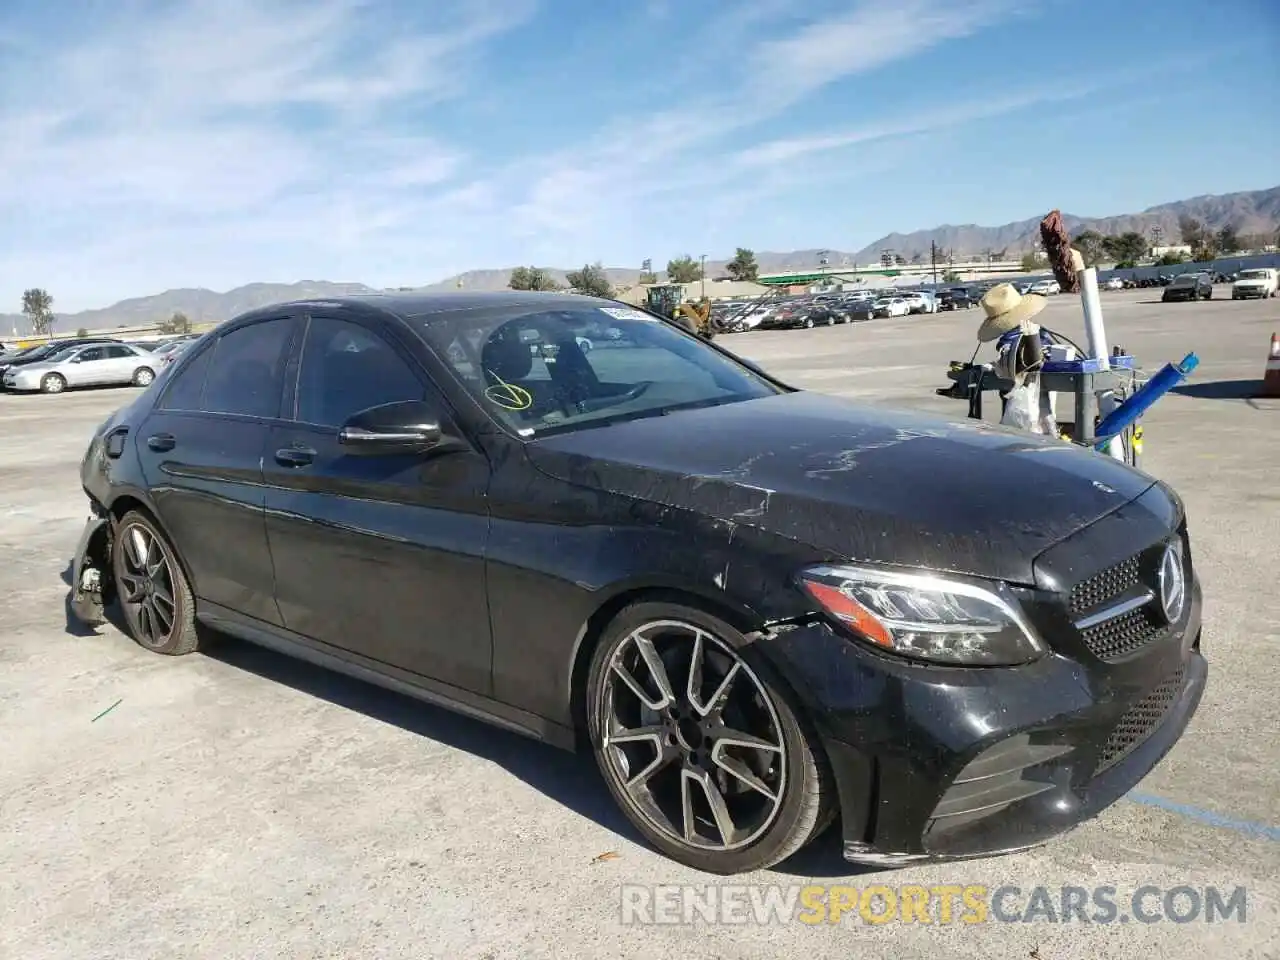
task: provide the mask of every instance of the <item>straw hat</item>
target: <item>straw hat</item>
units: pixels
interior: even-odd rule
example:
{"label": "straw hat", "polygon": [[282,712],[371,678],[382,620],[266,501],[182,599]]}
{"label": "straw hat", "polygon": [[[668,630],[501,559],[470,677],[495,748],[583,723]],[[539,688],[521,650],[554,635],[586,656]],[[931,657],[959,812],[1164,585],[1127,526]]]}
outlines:
{"label": "straw hat", "polygon": [[1033,294],[1021,295],[1010,283],[1001,283],[991,288],[981,299],[980,304],[986,315],[976,337],[981,343],[998,339],[1002,335],[1020,327],[1043,310],[1047,302],[1045,297]]}

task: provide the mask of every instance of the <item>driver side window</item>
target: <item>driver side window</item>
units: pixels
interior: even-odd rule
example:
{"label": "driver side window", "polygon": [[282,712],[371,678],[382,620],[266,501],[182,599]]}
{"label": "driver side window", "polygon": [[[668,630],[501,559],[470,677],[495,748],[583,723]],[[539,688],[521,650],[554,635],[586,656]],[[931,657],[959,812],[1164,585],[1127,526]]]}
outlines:
{"label": "driver side window", "polygon": [[296,402],[296,418],[299,422],[337,428],[357,413],[372,407],[394,402],[426,399],[426,390],[423,381],[393,345],[374,332],[356,323],[329,317],[313,316],[309,321],[302,350]]}

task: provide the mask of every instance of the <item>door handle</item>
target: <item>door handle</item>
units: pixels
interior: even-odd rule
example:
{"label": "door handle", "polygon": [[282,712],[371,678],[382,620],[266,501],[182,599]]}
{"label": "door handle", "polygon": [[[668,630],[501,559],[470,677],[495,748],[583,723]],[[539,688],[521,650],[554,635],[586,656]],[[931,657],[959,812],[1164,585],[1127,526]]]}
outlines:
{"label": "door handle", "polygon": [[176,445],[176,438],[169,434],[159,434],[151,436],[147,440],[147,444],[150,449],[157,452],[165,452],[173,450]]}
{"label": "door handle", "polygon": [[278,463],[285,466],[296,467],[310,465],[314,460],[317,452],[313,449],[300,447],[281,448],[275,452],[275,458]]}

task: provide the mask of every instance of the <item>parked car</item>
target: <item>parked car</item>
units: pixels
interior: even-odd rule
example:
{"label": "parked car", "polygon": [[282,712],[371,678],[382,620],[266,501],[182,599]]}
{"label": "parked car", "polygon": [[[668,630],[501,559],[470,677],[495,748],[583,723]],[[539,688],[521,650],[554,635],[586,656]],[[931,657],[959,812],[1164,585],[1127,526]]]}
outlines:
{"label": "parked car", "polygon": [[937,304],[932,294],[921,291],[913,291],[903,294],[903,298],[907,303],[910,314],[931,314],[937,312]]}
{"label": "parked car", "polygon": [[26,348],[19,352],[6,358],[0,358],[0,384],[4,383],[4,377],[9,370],[44,361],[70,347],[88,344],[111,344],[121,342],[114,338],[100,337],[91,337],[87,338],[75,338],[51,341]]}
{"label": "parked car", "polygon": [[60,393],[70,387],[121,385],[149,386],[156,377],[156,359],[146,352],[124,342],[72,346],[53,353],[39,361],[9,368],[2,377],[5,389],[26,392]]}
{"label": "parked car", "polygon": [[873,312],[875,317],[903,317],[909,315],[910,308],[907,300],[901,297],[884,297],[875,301],[873,305]]}
{"label": "parked car", "polygon": [[1172,279],[1165,287],[1162,293],[1162,302],[1184,301],[1201,299],[1208,300],[1212,298],[1213,292],[1213,286],[1212,281],[1208,274],[1203,272],[1183,273]]}
{"label": "parked car", "polygon": [[183,338],[162,343],[153,352],[153,356],[157,358],[162,368],[173,362],[182,352],[193,344],[196,340]]}
{"label": "parked car", "polygon": [[[1127,794],[1180,738],[1201,698],[1208,667],[1200,649],[1202,599],[1181,499],[1168,487],[1119,461],[1052,439],[798,390],[664,319],[618,316],[615,302],[571,295],[507,292],[350,298],[278,305],[233,318],[180,357],[153,388],[111,416],[96,430],[80,470],[91,513],[73,559],[71,610],[95,623],[113,601],[135,642],[158,655],[191,654],[207,636],[198,623],[402,691],[564,748],[588,748],[617,804],[647,841],[680,863],[722,875],[763,868],[788,857],[838,820],[846,859],[881,866],[917,859],[982,856],[1043,843]],[[609,349],[578,354],[573,337],[603,321],[623,334]],[[531,356],[523,332],[563,345],[552,369]]]}
{"label": "parked car", "polygon": [[1274,268],[1255,268],[1241,270],[1232,285],[1231,296],[1232,300],[1251,298],[1264,298],[1277,296],[1278,282],[1278,271]]}
{"label": "parked car", "polygon": [[1026,293],[1047,296],[1059,294],[1061,290],[1059,283],[1053,279],[1047,279],[1034,282],[1027,288]]}
{"label": "parked car", "polygon": [[970,309],[980,301],[981,297],[964,287],[956,287],[940,291],[937,295],[938,309],[943,310]]}
{"label": "parked car", "polygon": [[1118,290],[1123,289],[1125,285],[1123,280],[1118,277],[1112,277],[1098,285],[1101,289],[1112,290]]}

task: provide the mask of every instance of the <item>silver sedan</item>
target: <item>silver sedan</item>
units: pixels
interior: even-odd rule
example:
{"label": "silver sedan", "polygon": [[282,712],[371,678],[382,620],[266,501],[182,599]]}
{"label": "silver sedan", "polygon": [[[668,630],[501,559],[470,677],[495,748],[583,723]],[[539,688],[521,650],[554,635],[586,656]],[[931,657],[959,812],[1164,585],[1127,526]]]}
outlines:
{"label": "silver sedan", "polygon": [[147,352],[122,342],[68,347],[39,362],[10,368],[4,375],[4,388],[15,391],[38,391],[46,393],[60,393],[70,387],[121,385],[149,386],[156,377],[156,360]]}

